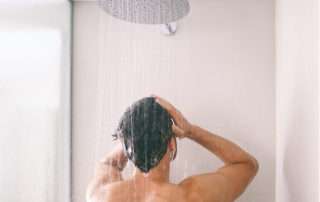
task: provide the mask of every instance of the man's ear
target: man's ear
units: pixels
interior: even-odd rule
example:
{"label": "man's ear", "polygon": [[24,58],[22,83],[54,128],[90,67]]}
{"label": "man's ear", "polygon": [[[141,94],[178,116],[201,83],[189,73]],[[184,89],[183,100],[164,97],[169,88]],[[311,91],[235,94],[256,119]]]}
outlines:
{"label": "man's ear", "polygon": [[170,151],[174,151],[175,152],[177,148],[176,147],[176,141],[174,137],[171,137],[169,141],[168,147]]}
{"label": "man's ear", "polygon": [[172,161],[176,158],[177,152],[177,142],[175,137],[171,137],[169,141],[168,148],[170,152],[171,157],[171,161]]}

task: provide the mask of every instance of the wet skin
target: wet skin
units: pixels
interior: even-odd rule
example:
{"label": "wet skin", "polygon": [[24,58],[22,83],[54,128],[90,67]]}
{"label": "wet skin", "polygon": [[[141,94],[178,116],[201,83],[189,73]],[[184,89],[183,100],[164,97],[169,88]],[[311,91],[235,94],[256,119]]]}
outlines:
{"label": "wet skin", "polygon": [[87,201],[102,202],[159,202],[180,202],[232,202],[242,194],[258,172],[258,163],[256,159],[232,142],[224,138],[209,132],[197,126],[190,124],[182,114],[169,103],[160,97],[156,97],[156,102],[168,111],[174,122],[172,129],[177,138],[188,138],[196,142],[207,149],[223,161],[226,165],[211,173],[209,173],[191,176],[185,179],[177,185],[169,182],[170,162],[174,153],[177,151],[175,138],[171,138],[167,147],[167,152],[156,168],[153,168],[146,177],[137,167],[132,177],[127,180],[123,179],[121,173],[127,161],[120,144],[118,145],[102,159],[94,177],[89,184],[87,190]]}

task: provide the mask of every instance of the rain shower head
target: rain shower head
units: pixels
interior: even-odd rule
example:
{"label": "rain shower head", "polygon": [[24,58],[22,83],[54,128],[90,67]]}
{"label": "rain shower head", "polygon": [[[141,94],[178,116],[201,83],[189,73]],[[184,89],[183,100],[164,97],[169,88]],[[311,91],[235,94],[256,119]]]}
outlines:
{"label": "rain shower head", "polygon": [[189,11],[189,4],[188,0],[97,0],[99,7],[108,14],[116,18],[136,23],[147,24],[163,24],[172,22],[177,21],[181,19],[187,15]]}

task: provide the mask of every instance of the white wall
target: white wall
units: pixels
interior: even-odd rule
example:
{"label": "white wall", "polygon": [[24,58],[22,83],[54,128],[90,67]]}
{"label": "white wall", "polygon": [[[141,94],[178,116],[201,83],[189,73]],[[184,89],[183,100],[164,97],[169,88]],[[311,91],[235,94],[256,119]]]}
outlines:
{"label": "white wall", "polygon": [[319,202],[319,112],[319,5],[319,0],[304,1],[278,0],[276,2],[276,55],[277,61],[276,65],[277,113],[277,136],[276,187],[276,199],[280,202],[299,202],[303,201],[314,202]]}
{"label": "white wall", "polygon": [[[266,0],[257,1],[253,0],[208,0],[192,1],[189,15],[178,23],[177,33],[172,37],[166,37],[159,32],[156,26],[136,25],[103,16],[95,2],[74,2],[73,91],[73,155],[72,160],[73,174],[72,178],[73,201],[84,201],[86,188],[101,155],[109,150],[114,143],[109,137],[115,129],[121,114],[132,102],[152,93],[158,94],[171,102],[184,113],[191,122],[233,141],[255,156],[260,161],[260,170],[258,175],[238,202],[246,201],[275,202],[275,74],[274,1]],[[172,181],[177,183],[183,178],[194,174],[213,171],[221,166],[221,162],[199,146],[187,140],[179,141],[178,157],[173,166]],[[132,172],[132,166],[124,171],[127,178]],[[106,113],[100,116],[96,111]],[[97,97],[102,98],[101,102],[97,102]]]}

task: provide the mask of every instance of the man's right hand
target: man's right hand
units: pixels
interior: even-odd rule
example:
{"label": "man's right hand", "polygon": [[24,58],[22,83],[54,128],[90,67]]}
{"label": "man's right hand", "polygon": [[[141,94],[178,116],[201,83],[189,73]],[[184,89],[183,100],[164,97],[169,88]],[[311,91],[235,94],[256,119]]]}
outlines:
{"label": "man's right hand", "polygon": [[156,98],[156,102],[162,106],[169,114],[173,120],[174,122],[172,129],[173,133],[179,138],[183,138],[186,137],[190,138],[190,137],[193,133],[195,127],[187,121],[187,119],[182,115],[183,114],[168,102],[162,98],[153,94],[150,96]]}

